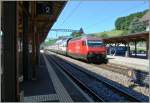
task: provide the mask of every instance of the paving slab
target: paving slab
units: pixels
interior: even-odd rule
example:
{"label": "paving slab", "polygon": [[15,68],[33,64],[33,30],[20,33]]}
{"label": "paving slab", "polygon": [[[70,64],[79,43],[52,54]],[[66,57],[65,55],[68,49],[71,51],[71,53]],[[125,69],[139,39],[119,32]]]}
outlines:
{"label": "paving slab", "polygon": [[111,63],[125,66],[130,68],[131,69],[141,70],[142,71],[149,72],[149,59],[145,59],[133,58],[125,57],[117,56],[113,56],[107,55],[108,59],[109,59],[109,63]]}
{"label": "paving slab", "polygon": [[48,59],[48,56],[47,56],[43,54],[40,57],[40,61],[39,66],[36,70],[37,76],[36,80],[28,80],[24,81],[23,85],[24,93],[24,101],[27,102],[41,102],[45,101],[50,102],[83,102],[94,101],[85,93],[61,70],[57,69],[56,68]]}

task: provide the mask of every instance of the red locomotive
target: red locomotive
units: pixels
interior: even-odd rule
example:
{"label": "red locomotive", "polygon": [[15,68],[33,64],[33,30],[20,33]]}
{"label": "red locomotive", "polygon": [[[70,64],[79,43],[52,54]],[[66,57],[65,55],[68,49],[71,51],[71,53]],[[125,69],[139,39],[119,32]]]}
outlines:
{"label": "red locomotive", "polygon": [[91,62],[103,62],[107,63],[106,53],[107,55],[107,50],[104,44],[103,45],[103,40],[99,38],[89,37],[79,37],[81,38],[76,38],[69,40],[67,47],[67,55],[68,55],[75,58],[85,60]]}
{"label": "red locomotive", "polygon": [[55,44],[56,45],[50,46],[49,45],[48,49],[54,52],[75,58],[88,61],[89,62],[100,62],[107,63],[106,53],[107,55],[107,50],[104,44],[102,39],[101,38],[89,37],[79,37],[77,38],[66,38],[58,40]]}

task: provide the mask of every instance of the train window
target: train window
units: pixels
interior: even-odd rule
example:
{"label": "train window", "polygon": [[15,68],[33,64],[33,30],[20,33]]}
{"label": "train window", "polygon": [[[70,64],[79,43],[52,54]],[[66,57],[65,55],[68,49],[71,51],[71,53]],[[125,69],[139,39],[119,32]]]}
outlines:
{"label": "train window", "polygon": [[94,47],[97,46],[104,46],[103,42],[100,40],[88,40],[87,42],[88,46]]}

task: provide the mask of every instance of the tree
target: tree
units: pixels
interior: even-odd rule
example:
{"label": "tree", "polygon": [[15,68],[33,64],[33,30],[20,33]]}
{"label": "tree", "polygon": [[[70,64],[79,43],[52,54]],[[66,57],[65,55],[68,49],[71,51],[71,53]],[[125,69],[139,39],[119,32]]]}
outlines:
{"label": "tree", "polygon": [[144,25],[144,23],[139,21],[139,19],[140,18],[136,17],[131,21],[129,28],[129,33],[131,33],[142,32],[146,30],[146,25]]}
{"label": "tree", "polygon": [[107,35],[109,34],[103,33],[99,36],[103,38],[108,38],[109,36]]}
{"label": "tree", "polygon": [[62,39],[67,36],[59,36],[58,39]]}
{"label": "tree", "polygon": [[83,34],[84,32],[82,26],[79,31],[80,34]]}
{"label": "tree", "polygon": [[71,36],[74,37],[72,38],[78,37],[84,34],[83,28],[80,28],[79,32],[72,32]]}
{"label": "tree", "polygon": [[125,19],[125,17],[119,17],[115,22],[115,26],[117,30],[122,30],[123,29],[123,25],[125,25],[121,23],[124,23]]}
{"label": "tree", "polygon": [[121,34],[121,36],[125,36],[128,35],[128,30],[124,30]]}
{"label": "tree", "polygon": [[144,10],[146,11],[134,13],[127,16],[117,18],[115,22],[115,26],[116,30],[129,30],[130,23],[132,22],[135,17],[140,18],[143,16],[144,16],[144,14],[149,10]]}

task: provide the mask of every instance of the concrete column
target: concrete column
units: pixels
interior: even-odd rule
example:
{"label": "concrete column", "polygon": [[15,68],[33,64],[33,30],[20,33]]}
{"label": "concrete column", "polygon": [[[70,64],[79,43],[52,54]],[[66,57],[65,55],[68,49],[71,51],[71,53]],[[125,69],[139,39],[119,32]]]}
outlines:
{"label": "concrete column", "polygon": [[[125,52],[125,57],[129,56],[128,55],[128,48]],[[124,43],[125,47],[126,49],[126,43]]]}
{"label": "concrete column", "polygon": [[134,42],[135,46],[135,56],[137,56],[137,41]]}
{"label": "concrete column", "polygon": [[126,43],[124,43],[124,44],[126,48]]}
{"label": "concrete column", "polygon": [[16,55],[17,49],[16,51],[17,46],[16,37],[16,2],[14,1],[10,1],[12,2],[4,1],[6,2],[2,2],[2,7],[0,8],[4,8],[2,10],[2,18],[1,16],[2,22],[2,26],[1,28],[3,33],[2,38],[3,38],[2,45],[3,43],[2,52],[2,71],[2,80],[1,87],[2,92],[1,90],[2,96],[1,94],[2,100],[0,101],[5,102],[15,102],[19,101],[18,98],[19,98],[18,93],[19,88],[17,88],[19,84],[18,85],[17,75],[16,59],[17,61]]}
{"label": "concrete column", "polygon": [[146,56],[149,60],[149,39],[147,39],[146,42]]}
{"label": "concrete column", "polygon": [[109,55],[111,55],[111,44],[109,44]]}
{"label": "concrete column", "polygon": [[32,36],[32,80],[35,80],[36,78],[36,42],[35,44],[36,41],[36,37],[35,39],[36,34],[36,30],[35,19],[35,15],[36,3],[34,2],[31,3],[32,11],[31,10],[32,14],[32,25],[31,23],[32,27],[31,25],[32,29],[31,27],[32,32],[31,30]]}
{"label": "concrete column", "polygon": [[[29,72],[28,74],[29,70],[28,71],[29,67],[28,64],[29,66],[28,61],[29,50],[28,47],[28,36],[29,28],[28,17],[29,16],[25,15],[25,13],[23,13],[23,75],[25,80],[27,80],[29,75],[28,76]],[[24,5],[27,9],[29,5],[28,4],[28,3],[24,3]]]}
{"label": "concrete column", "polygon": [[116,46],[117,44],[115,42],[115,51],[113,55],[114,57],[116,54]]}
{"label": "concrete column", "polygon": [[39,54],[40,56],[39,51],[39,33],[37,33],[36,38],[36,63],[37,67],[39,63]]}
{"label": "concrete column", "polygon": [[[36,79],[36,69],[35,71],[36,67],[36,50],[35,37],[35,31],[33,31],[32,38],[32,70],[33,68],[32,73],[32,78],[33,80]],[[34,26],[33,27],[34,29]]]}
{"label": "concrete column", "polygon": [[130,55],[130,46],[128,41],[127,46],[127,51],[126,56],[129,57]]}

